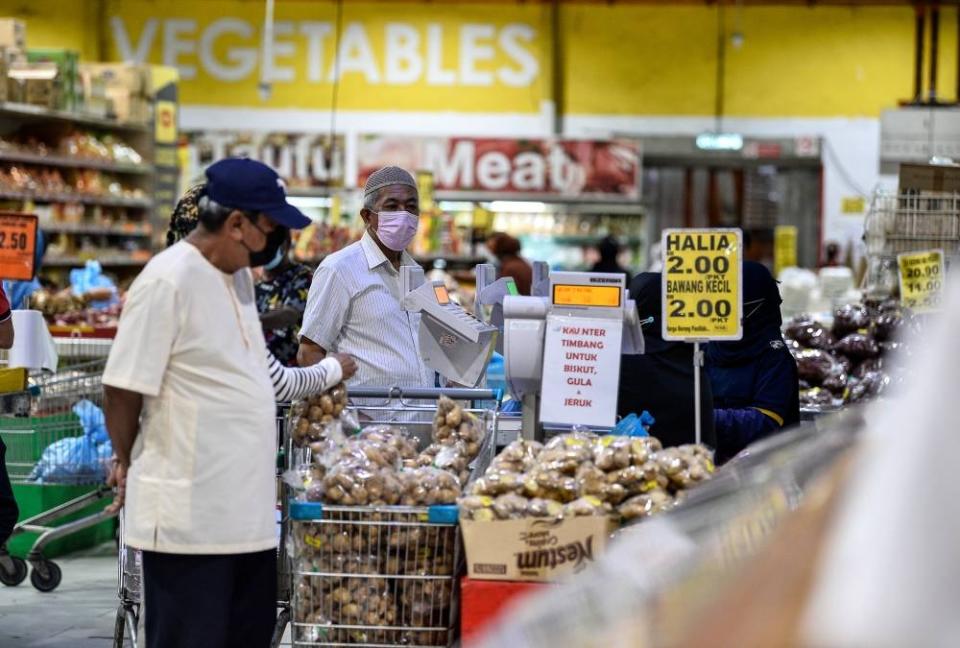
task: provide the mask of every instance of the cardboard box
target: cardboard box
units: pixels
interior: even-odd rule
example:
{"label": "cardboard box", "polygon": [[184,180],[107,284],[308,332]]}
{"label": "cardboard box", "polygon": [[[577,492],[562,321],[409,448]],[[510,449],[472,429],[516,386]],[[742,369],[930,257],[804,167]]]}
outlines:
{"label": "cardboard box", "polygon": [[135,96],[147,96],[149,88],[149,66],[123,63],[85,63],[80,65],[81,73],[92,76],[98,76],[107,89],[115,92],[122,89]]}
{"label": "cardboard box", "polygon": [[79,77],[79,54],[75,51],[64,49],[28,49],[26,55],[27,61],[31,63],[51,63],[57,66],[59,78],[59,99],[57,107],[64,110],[74,110],[82,100],[82,89]]}
{"label": "cardboard box", "polygon": [[960,192],[960,166],[927,165],[923,164],[901,164],[899,176],[899,192],[912,191],[953,192]]}
{"label": "cardboard box", "polygon": [[124,122],[147,123],[152,119],[152,103],[143,97],[130,94],[121,88],[107,88],[108,114],[120,121]]}
{"label": "cardboard box", "polygon": [[0,46],[21,51],[26,50],[26,25],[24,21],[12,18],[0,18]]}
{"label": "cardboard box", "polygon": [[567,575],[581,571],[596,560],[605,548],[614,525],[610,517],[590,516],[557,520],[540,518],[487,521],[462,520],[461,524],[470,578],[481,580],[505,580],[539,582],[551,582]]}
{"label": "cardboard box", "polygon": [[476,641],[480,640],[487,629],[494,626],[513,605],[551,585],[543,583],[510,581],[496,581],[478,580],[465,577],[461,579],[460,615],[461,641],[464,648],[468,648]]}
{"label": "cardboard box", "polygon": [[8,99],[11,101],[41,106],[52,109],[57,107],[60,92],[59,85],[60,80],[57,66],[52,63],[19,63],[11,66],[8,71]]}

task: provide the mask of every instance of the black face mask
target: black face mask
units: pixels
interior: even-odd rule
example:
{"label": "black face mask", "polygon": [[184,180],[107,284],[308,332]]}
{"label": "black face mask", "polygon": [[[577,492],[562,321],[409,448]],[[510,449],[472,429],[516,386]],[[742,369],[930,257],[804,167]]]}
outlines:
{"label": "black face mask", "polygon": [[267,241],[265,247],[259,251],[250,250],[250,267],[260,267],[269,263],[275,259],[278,251],[289,238],[290,232],[288,228],[277,225],[274,230],[267,234]]}

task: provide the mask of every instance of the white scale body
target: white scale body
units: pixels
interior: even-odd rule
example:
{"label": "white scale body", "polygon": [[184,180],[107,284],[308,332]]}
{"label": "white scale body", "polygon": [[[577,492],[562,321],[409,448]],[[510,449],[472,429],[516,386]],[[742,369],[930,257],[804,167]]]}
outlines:
{"label": "white scale body", "polygon": [[628,299],[623,274],[556,272],[550,274],[549,297],[506,296],[503,301],[506,375],[513,394],[523,400],[523,437],[538,438],[542,424],[612,427],[616,421],[616,404],[621,354],[643,353],[643,337],[634,301]]}
{"label": "white scale body", "polygon": [[420,313],[421,319],[418,337],[422,358],[425,364],[449,380],[464,386],[472,387],[478,384],[483,377],[498,337],[498,329],[475,318],[450,299],[442,281],[425,282],[423,269],[418,266],[402,266],[401,270],[401,281],[402,307],[409,312]]}

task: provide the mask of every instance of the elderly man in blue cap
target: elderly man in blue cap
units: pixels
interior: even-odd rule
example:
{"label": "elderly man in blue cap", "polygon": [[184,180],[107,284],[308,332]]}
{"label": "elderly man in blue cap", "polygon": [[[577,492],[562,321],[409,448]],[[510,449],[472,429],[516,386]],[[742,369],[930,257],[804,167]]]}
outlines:
{"label": "elderly man in blue cap", "polygon": [[126,543],[142,550],[145,597],[149,604],[146,627],[147,644],[156,647],[196,647],[269,646],[276,615],[275,436],[275,400],[250,269],[272,259],[292,228],[303,228],[311,222],[287,201],[282,181],[270,167],[248,159],[226,159],[208,168],[205,194],[199,201],[199,225],[189,236],[154,257],[132,285],[103,378],[107,423],[117,460],[110,479],[119,489],[117,506],[125,500]]}

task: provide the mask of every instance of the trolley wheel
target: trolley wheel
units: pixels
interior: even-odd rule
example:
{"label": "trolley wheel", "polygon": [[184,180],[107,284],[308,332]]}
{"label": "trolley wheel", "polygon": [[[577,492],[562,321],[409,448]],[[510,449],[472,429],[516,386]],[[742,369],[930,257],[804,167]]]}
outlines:
{"label": "trolley wheel", "polygon": [[272,637],[271,639],[270,648],[278,648],[281,644],[285,630],[290,623],[290,607],[284,606],[279,613]]}
{"label": "trolley wheel", "polygon": [[28,570],[26,561],[18,557],[10,556],[13,566],[13,571],[8,571],[3,567],[3,563],[0,561],[0,582],[7,586],[17,586],[25,580]]}
{"label": "trolley wheel", "polygon": [[55,563],[45,560],[43,564],[48,573],[46,579],[36,567],[31,571],[30,578],[32,585],[38,590],[42,592],[50,592],[57,588],[61,581],[62,573],[60,569]]}
{"label": "trolley wheel", "polygon": [[116,615],[114,631],[113,644],[114,648],[124,648],[125,636],[126,608],[122,605],[118,607]]}

